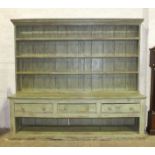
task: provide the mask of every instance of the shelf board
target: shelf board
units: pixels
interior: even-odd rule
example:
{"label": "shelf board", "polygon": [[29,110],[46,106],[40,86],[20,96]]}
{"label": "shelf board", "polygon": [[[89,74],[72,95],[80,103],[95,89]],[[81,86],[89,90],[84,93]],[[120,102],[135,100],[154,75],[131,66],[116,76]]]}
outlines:
{"label": "shelf board", "polygon": [[81,90],[77,90],[73,89],[69,90],[63,89],[59,90],[43,89],[42,90],[36,89],[25,89],[21,91],[16,91],[18,92],[14,95],[9,97],[12,98],[22,98],[26,97],[39,98],[74,98],[79,98],[77,99],[84,98],[105,98],[125,98],[146,98],[143,95],[139,94],[139,92],[135,90],[135,91],[126,90],[122,91],[110,90],[112,91],[101,89],[103,90],[85,90],[87,91]]}
{"label": "shelf board", "polygon": [[66,38],[68,37],[64,38],[57,38],[47,37],[49,38],[45,37],[41,37],[43,38],[39,37],[38,38],[32,37],[27,37],[23,38],[25,37],[21,38],[23,37],[18,38],[20,37],[16,38],[16,41],[31,41],[35,40],[33,41],[37,40],[35,41],[39,40],[38,41],[44,40],[42,41],[49,40],[61,40],[59,41],[63,40],[61,41],[66,40],[139,40],[139,37],[124,38],[116,38],[108,37],[110,38],[106,37],[108,38],[98,37],[91,37],[93,38],[89,37],[85,38],[86,37],[74,38],[68,38],[70,37]]}
{"label": "shelf board", "polygon": [[[100,35],[100,37],[104,37],[106,36],[113,37],[117,37],[118,35],[120,36],[122,35],[124,37],[129,37],[129,36],[131,32],[127,32],[123,30],[110,30],[104,31],[106,30],[101,30],[97,31],[92,28],[94,27],[88,28],[90,29],[89,31],[87,26],[87,29],[83,30],[82,29],[80,30],[62,30],[56,31],[58,30],[53,30],[47,31],[49,30],[43,30],[43,29],[39,31],[35,30],[24,31],[24,30],[19,32],[18,35],[18,37],[38,37],[36,36],[43,37],[50,37],[54,36],[59,38],[62,37],[71,37],[75,35],[78,36],[97,37],[95,36]],[[135,35],[131,37],[139,36],[138,35],[138,31],[134,30],[136,31],[131,31],[136,33],[134,34]],[[114,35],[113,33],[114,31]]]}
{"label": "shelf board", "polygon": [[21,75],[89,75],[104,74],[138,74],[138,71],[134,71],[130,72],[16,72],[16,74]]}
{"label": "shelf board", "polygon": [[104,25],[102,24],[107,25],[139,25],[145,19],[141,18],[124,18],[125,19],[117,18],[106,19],[98,18],[75,18],[77,19],[69,18],[61,18],[57,19],[53,18],[54,19],[45,18],[47,19],[43,18],[28,19],[22,18],[24,19],[12,19],[11,21],[16,25],[48,25],[83,25]]}
{"label": "shelf board", "polygon": [[138,55],[52,55],[38,54],[39,55],[35,54],[37,55],[33,54],[29,54],[31,55],[17,55],[16,58],[129,58],[136,57],[137,59]]}

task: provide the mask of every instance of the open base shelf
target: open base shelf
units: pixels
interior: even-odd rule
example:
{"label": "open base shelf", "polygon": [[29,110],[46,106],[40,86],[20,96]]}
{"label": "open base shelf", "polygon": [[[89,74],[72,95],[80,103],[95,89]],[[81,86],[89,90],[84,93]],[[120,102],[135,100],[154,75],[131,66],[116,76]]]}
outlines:
{"label": "open base shelf", "polygon": [[72,126],[66,126],[68,125],[64,126],[60,125],[61,126],[24,126],[18,131],[17,132],[31,131],[36,133],[37,132],[43,131],[44,132],[67,132],[65,133],[70,132],[76,132],[74,133],[79,132],[127,132],[127,131],[138,133],[137,129],[138,128],[133,125],[123,126],[124,125],[116,126],[95,126],[97,125],[90,126],[92,125],[87,126],[83,125],[76,126],[70,125]]}
{"label": "open base shelf", "polygon": [[[23,130],[17,132],[16,135],[12,135],[11,134],[10,139],[14,140],[15,139],[19,139],[31,140],[37,138],[35,139],[48,140],[83,140],[106,140],[123,139],[127,139],[132,138],[130,139],[140,138],[144,138],[147,136],[144,134],[138,134],[138,132],[127,126],[125,127],[120,126],[122,127],[103,127],[99,129],[104,129],[104,131],[102,130],[96,130],[97,127],[91,128],[90,129],[90,126],[88,131],[84,130],[85,129],[89,127],[84,128],[83,130],[78,130],[82,128],[80,127],[71,127],[69,131],[64,130],[63,132],[62,127],[58,128],[59,127],[54,127],[44,128],[46,127],[41,128],[31,127],[27,127],[23,128]],[[67,127],[64,128],[67,129],[69,128]],[[71,130],[72,128],[73,130],[72,132]],[[94,131],[89,130],[91,129]],[[49,130],[51,131],[48,131]]]}

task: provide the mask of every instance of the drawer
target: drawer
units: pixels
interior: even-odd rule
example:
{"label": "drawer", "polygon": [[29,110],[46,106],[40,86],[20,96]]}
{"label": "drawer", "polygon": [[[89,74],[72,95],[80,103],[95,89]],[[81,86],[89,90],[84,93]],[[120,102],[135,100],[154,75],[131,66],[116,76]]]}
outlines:
{"label": "drawer", "polygon": [[140,112],[140,104],[102,104],[101,109],[102,112],[105,113],[136,113]]}
{"label": "drawer", "polygon": [[80,103],[61,103],[59,104],[58,105],[58,112],[61,113],[95,113],[96,111],[96,104],[94,103],[88,104],[90,103],[82,103],[84,104]]}
{"label": "drawer", "polygon": [[28,104],[24,104],[26,103],[22,104],[15,104],[15,111],[16,113],[20,112],[25,113],[51,113],[53,110],[53,105],[51,104],[33,104],[35,103],[31,104],[30,103]]}

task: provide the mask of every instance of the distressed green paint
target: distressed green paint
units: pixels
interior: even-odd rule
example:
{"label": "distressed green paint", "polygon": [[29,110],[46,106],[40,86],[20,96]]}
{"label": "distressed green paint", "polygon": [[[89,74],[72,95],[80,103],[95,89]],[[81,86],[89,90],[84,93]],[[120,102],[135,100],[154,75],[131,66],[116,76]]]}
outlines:
{"label": "distressed green paint", "polygon": [[19,20],[12,20],[15,26],[16,58],[16,85],[17,90],[15,95],[9,97],[11,110],[11,131],[14,133],[22,128],[22,120],[18,117],[35,118],[91,118],[100,118],[104,119],[111,118],[130,118],[135,117],[139,119],[139,132],[144,134],[144,103],[145,97],[139,94],[138,88],[139,40],[139,27],[142,20],[126,19],[43,19],[26,19],[28,20],[21,19]]}

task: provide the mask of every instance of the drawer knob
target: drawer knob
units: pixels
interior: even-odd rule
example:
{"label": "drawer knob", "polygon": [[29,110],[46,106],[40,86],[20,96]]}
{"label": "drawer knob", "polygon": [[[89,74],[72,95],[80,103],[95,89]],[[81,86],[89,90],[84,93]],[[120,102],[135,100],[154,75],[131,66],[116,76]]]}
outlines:
{"label": "drawer knob", "polygon": [[21,108],[22,112],[25,112],[25,109],[23,108]]}
{"label": "drawer knob", "polygon": [[43,111],[46,111],[46,108],[42,108]]}
{"label": "drawer knob", "polygon": [[116,109],[120,109],[122,107],[118,106],[117,105]]}
{"label": "drawer knob", "polygon": [[131,110],[129,111],[133,111],[134,110],[133,107],[128,108]]}
{"label": "drawer knob", "polygon": [[108,109],[110,112],[112,110],[109,106]]}

